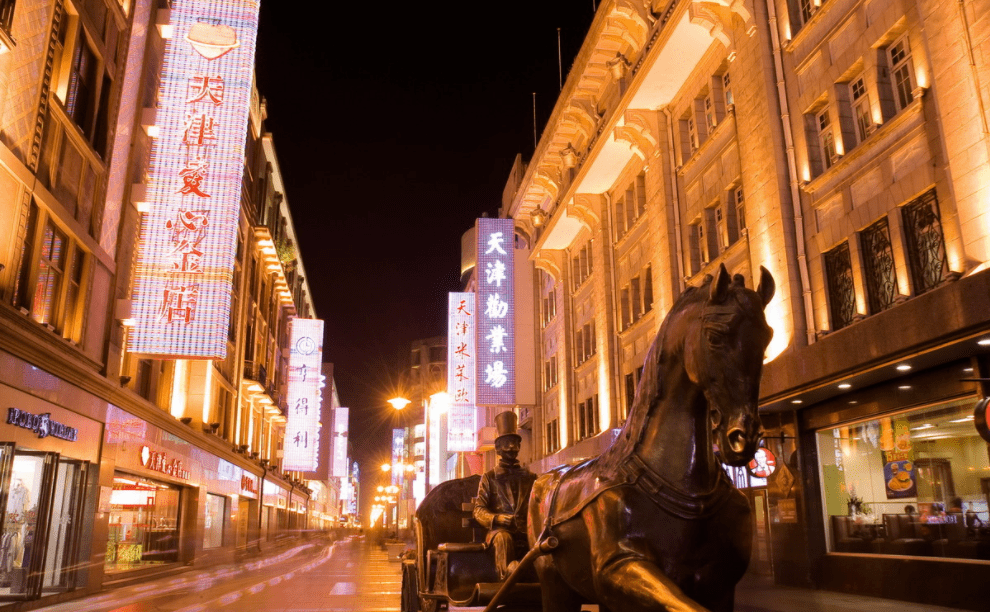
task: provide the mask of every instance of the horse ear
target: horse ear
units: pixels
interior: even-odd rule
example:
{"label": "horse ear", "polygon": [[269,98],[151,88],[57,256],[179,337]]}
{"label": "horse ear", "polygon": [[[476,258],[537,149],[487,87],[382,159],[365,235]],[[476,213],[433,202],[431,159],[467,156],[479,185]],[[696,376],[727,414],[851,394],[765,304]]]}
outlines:
{"label": "horse ear", "polygon": [[723,264],[720,264],[719,268],[710,286],[710,301],[713,303],[720,303],[724,302],[727,296],[728,288],[731,281],[731,277]]}
{"label": "horse ear", "polygon": [[760,296],[764,307],[764,309],[774,296],[776,287],[775,282],[771,274],[766,268],[761,265],[761,276],[759,284],[756,291]]}

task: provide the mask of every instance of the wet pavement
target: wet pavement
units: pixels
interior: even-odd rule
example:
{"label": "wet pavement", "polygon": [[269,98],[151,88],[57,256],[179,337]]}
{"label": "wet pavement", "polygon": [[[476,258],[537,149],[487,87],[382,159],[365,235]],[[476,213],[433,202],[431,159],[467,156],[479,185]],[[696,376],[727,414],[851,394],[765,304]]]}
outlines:
{"label": "wet pavement", "polygon": [[387,560],[385,551],[359,536],[331,544],[302,544],[275,555],[234,566],[225,566],[208,570],[192,570],[176,577],[155,580],[39,609],[48,612],[306,612],[400,612],[401,563]]}

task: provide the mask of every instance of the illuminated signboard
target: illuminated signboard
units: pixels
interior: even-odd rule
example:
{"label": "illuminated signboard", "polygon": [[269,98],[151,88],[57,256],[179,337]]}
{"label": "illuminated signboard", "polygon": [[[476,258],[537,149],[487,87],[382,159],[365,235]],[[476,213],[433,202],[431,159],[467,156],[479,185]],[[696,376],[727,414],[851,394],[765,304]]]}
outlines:
{"label": "illuminated signboard", "polygon": [[401,486],[403,484],[404,470],[404,464],[406,440],[406,430],[403,428],[395,428],[392,435],[391,474],[391,480],[393,485]]}
{"label": "illuminated signboard", "polygon": [[347,476],[347,453],[349,418],[349,408],[345,407],[337,407],[334,414],[333,441],[333,458],[331,468],[331,476],[339,478],[343,478]]}
{"label": "illuminated signboard", "polygon": [[477,303],[479,315],[477,325],[477,403],[481,405],[503,405],[515,403],[515,381],[514,286],[514,220],[482,218],[477,220]]}
{"label": "illuminated signboard", "polygon": [[290,320],[288,330],[290,349],[287,371],[287,420],[285,432],[283,468],[290,471],[312,471],[318,467],[322,396],[324,377],[321,372],[323,335],[324,324],[322,320],[294,318]]}
{"label": "illuminated signboard", "polygon": [[476,438],[477,433],[475,400],[476,395],[476,323],[478,316],[476,309],[476,297],[474,293],[451,292],[448,298],[448,391],[451,401],[451,406],[448,413],[447,450],[451,452],[466,452],[475,451],[477,447]]}
{"label": "illuminated signboard", "polygon": [[171,36],[166,42],[155,126],[159,134],[153,139],[147,182],[147,213],[142,222],[134,284],[128,348],[131,352],[170,357],[225,359],[231,302],[232,280],[244,164],[244,151],[253,74],[259,0],[172,0],[170,15]]}

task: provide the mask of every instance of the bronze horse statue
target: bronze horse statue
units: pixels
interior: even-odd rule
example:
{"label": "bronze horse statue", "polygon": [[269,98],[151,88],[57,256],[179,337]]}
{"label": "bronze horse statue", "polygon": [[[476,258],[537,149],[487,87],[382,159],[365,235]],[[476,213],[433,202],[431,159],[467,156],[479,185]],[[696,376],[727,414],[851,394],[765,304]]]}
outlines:
{"label": "bronze horse statue", "polygon": [[593,602],[612,612],[658,611],[732,612],[735,586],[749,564],[752,530],[748,500],[731,484],[720,462],[741,467],[752,459],[762,434],[758,410],[758,394],[764,354],[772,336],[763,311],[775,292],[774,279],[764,267],[757,290],[746,289],[741,274],[731,278],[723,266],[700,287],[690,287],[680,296],[665,319],[650,350],[630,414],[616,441],[599,457],[573,467],[565,466],[542,475],[534,485],[529,506],[528,535],[531,547],[556,536],[558,547],[535,561],[541,585],[544,612],[578,612],[582,603]]}

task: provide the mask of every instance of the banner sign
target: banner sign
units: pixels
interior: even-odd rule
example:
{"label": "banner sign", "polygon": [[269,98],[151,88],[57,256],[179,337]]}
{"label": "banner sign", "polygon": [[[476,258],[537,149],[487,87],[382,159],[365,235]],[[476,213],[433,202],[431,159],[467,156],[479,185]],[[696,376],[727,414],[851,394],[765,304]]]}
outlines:
{"label": "banner sign", "polygon": [[285,432],[283,468],[288,471],[312,471],[317,469],[319,461],[319,440],[321,424],[322,390],[325,384],[321,368],[324,324],[323,320],[294,318],[289,321],[288,332],[290,348],[287,370],[287,420]]}
{"label": "banner sign", "polygon": [[514,219],[479,218],[477,222],[477,305],[479,312],[476,337],[477,354],[477,403],[481,405],[506,405],[515,403],[515,394],[514,271]]}
{"label": "banner sign", "polygon": [[231,304],[232,280],[244,168],[245,143],[254,67],[259,5],[258,0],[172,0],[170,15],[171,37],[166,41],[158,106],[147,181],[148,213],[142,221],[134,283],[128,350],[135,353],[167,357],[225,359]]}
{"label": "banner sign", "polygon": [[347,456],[349,417],[349,408],[345,407],[338,407],[335,411],[334,415],[333,438],[333,459],[331,469],[331,476],[338,478],[346,478],[348,469]]}
{"label": "banner sign", "polygon": [[464,406],[455,405],[450,407],[448,414],[447,445],[447,452],[473,452],[477,450],[477,409],[474,405]]}
{"label": "banner sign", "polygon": [[399,486],[403,485],[404,471],[404,464],[406,441],[406,428],[394,428],[392,436],[391,463],[391,484]]}

